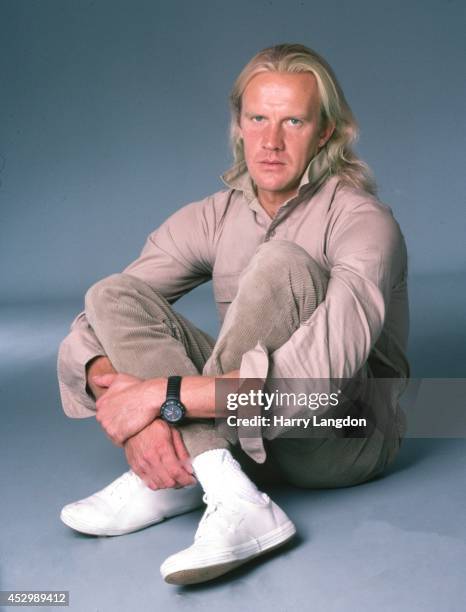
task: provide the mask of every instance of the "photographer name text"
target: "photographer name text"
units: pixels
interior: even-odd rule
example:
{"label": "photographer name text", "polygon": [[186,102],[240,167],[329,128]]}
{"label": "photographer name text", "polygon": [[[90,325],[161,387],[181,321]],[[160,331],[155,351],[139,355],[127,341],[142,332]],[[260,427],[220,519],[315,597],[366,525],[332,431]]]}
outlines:
{"label": "photographer name text", "polygon": [[356,427],[367,427],[367,419],[347,416],[342,418],[324,417],[318,417],[315,415],[308,417],[293,418],[280,415],[275,415],[272,417],[261,416],[243,417],[239,417],[235,415],[229,415],[226,419],[228,426],[235,427],[296,427],[304,428],[315,427],[334,427],[338,429],[349,426]]}

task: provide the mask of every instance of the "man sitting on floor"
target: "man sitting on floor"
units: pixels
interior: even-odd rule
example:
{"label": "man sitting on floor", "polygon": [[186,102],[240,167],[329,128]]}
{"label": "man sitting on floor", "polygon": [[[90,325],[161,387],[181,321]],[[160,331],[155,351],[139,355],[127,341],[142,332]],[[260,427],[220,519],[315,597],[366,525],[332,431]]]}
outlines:
{"label": "man sitting on floor", "polygon": [[[86,294],[85,307],[60,347],[58,370],[63,409],[71,417],[94,416],[114,443],[124,448],[130,470],[98,493],[64,507],[60,518],[73,529],[94,535],[122,535],[201,506],[203,498],[207,506],[191,546],[165,560],[160,571],[168,583],[187,584],[206,581],[287,542],[296,532],[292,521],[257,485],[255,474],[277,472],[290,483],[303,487],[340,487],[364,482],[382,473],[398,454],[404,423],[397,403],[410,372],[405,353],[408,333],[407,258],[403,236],[389,208],[378,201],[369,170],[350,148],[357,135],[356,123],[333,71],[317,53],[303,46],[282,44],[263,50],[247,64],[235,82],[231,96],[231,137],[236,165],[222,177],[228,188],[180,209],[149,236],[140,257],[126,269],[93,285]],[[393,380],[370,406],[374,426],[366,436],[328,426],[323,433],[300,438],[223,437],[215,427],[215,384],[224,379],[251,380],[295,378],[310,379]],[[216,341],[173,310],[171,305],[191,289],[211,279],[223,326]]]}

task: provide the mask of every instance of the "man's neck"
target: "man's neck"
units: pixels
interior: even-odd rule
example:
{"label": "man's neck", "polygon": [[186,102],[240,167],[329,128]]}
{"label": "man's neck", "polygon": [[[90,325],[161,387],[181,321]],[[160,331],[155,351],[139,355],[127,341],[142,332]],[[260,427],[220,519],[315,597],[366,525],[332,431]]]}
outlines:
{"label": "man's neck", "polygon": [[296,196],[298,190],[297,188],[286,192],[275,193],[273,192],[266,192],[259,189],[257,192],[257,197],[259,202],[269,216],[272,220],[276,215],[280,207],[287,201]]}

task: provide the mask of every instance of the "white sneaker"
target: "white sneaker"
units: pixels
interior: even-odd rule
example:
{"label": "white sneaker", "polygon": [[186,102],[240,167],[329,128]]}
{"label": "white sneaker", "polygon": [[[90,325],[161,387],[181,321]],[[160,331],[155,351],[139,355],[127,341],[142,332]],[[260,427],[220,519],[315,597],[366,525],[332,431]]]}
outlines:
{"label": "white sneaker", "polygon": [[196,509],[202,505],[202,490],[200,485],[196,484],[177,489],[169,489],[151,490],[131,469],[104,488],[93,495],[65,506],[61,511],[60,518],[67,526],[86,534],[107,536],[127,534],[163,520]]}
{"label": "white sneaker", "polygon": [[179,585],[193,584],[213,579],[254,558],[283,544],[294,536],[296,531],[295,526],[282,510],[264,493],[262,493],[263,503],[259,504],[251,502],[239,497],[230,497],[226,499],[210,499],[206,494],[203,498],[207,507],[196,532],[193,545],[167,558],[160,568],[162,576],[167,583]]}

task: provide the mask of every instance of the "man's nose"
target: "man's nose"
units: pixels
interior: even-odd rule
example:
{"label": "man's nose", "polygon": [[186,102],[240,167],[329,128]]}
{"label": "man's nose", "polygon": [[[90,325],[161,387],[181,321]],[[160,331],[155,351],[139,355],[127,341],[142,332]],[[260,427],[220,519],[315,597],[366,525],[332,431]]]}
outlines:
{"label": "man's nose", "polygon": [[284,144],[282,130],[280,125],[271,123],[267,127],[264,134],[263,143],[263,148],[270,150],[283,150]]}

